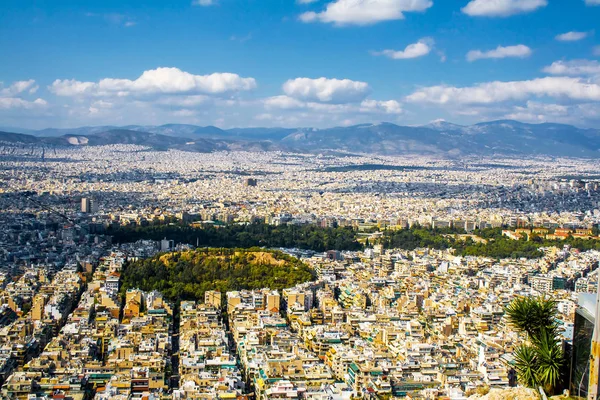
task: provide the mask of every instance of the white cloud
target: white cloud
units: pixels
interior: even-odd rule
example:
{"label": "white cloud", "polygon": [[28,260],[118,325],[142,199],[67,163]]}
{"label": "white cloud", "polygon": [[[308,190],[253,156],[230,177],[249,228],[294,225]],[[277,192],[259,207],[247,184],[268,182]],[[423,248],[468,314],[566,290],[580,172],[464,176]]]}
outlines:
{"label": "white cloud", "polygon": [[16,109],[14,108],[29,109],[43,107],[47,106],[47,102],[43,99],[39,98],[33,101],[28,101],[20,98],[10,97],[0,97],[0,109]]}
{"label": "white cloud", "polygon": [[435,86],[422,88],[407,96],[407,101],[418,103],[429,103],[442,105],[449,104],[488,104],[514,100],[518,100],[533,96],[542,97],[562,97],[577,100],[600,101],[600,85],[587,82],[579,78],[559,77],[546,77],[524,81],[514,81],[504,82],[498,81],[483,83],[478,85],[467,87]]}
{"label": "white cloud", "polygon": [[364,100],[360,105],[360,112],[378,113],[395,114],[399,114],[403,113],[402,105],[398,101],[394,100],[383,101],[369,100]]}
{"label": "white cloud", "polygon": [[322,77],[317,79],[305,78],[297,78],[286,81],[283,85],[283,90],[286,95],[299,100],[310,101],[334,103],[342,103],[357,102],[362,100],[369,94],[370,90],[369,86],[366,82],[354,81],[347,79],[330,79]]}
{"label": "white cloud", "polygon": [[284,95],[268,97],[263,101],[264,105],[267,110],[304,110],[302,109],[330,113],[338,113],[349,112],[352,108],[352,104],[337,104],[323,103],[315,101],[303,101]]}
{"label": "white cloud", "polygon": [[415,43],[411,44],[407,46],[404,50],[399,51],[386,49],[380,52],[375,52],[374,55],[383,55],[393,59],[411,59],[421,57],[426,55],[430,53],[433,47],[434,41],[430,38],[424,38]]}
{"label": "white cloud", "polygon": [[112,109],[114,105],[113,103],[103,100],[99,100],[92,102],[89,108],[88,109],[89,114],[93,115],[97,115],[104,114],[107,113],[105,112]]}
{"label": "white cloud", "polygon": [[92,90],[96,87],[96,84],[92,82],[81,82],[73,79],[69,80],[65,79],[65,80],[56,79],[48,89],[55,94],[61,96],[74,96],[89,93],[91,94]]}
{"label": "white cloud", "polygon": [[300,20],[304,22],[316,22],[333,23],[337,25],[347,25],[351,24],[360,25],[367,25],[385,21],[403,19],[405,12],[423,12],[433,5],[433,0],[336,0],[327,4],[324,11],[318,13],[312,12],[307,12],[300,15]]}
{"label": "white cloud", "polygon": [[591,6],[593,6],[600,5],[600,0],[585,0],[585,4]]}
{"label": "white cloud", "polygon": [[209,6],[216,5],[218,1],[214,0],[195,0],[191,3],[194,5],[203,6]]}
{"label": "white cloud", "polygon": [[472,16],[497,17],[505,17],[517,14],[531,12],[539,8],[544,7],[548,4],[548,0],[471,0],[466,6],[462,8],[463,13]]}
{"label": "white cloud", "polygon": [[299,4],[309,4],[314,3],[320,0],[297,0],[295,1]]}
{"label": "white cloud", "polygon": [[515,106],[500,116],[503,119],[513,119],[521,121],[538,123],[545,122],[552,122],[582,125],[580,124],[595,126],[600,122],[600,106],[596,103],[587,103],[566,105],[528,101],[524,106]]}
{"label": "white cloud", "polygon": [[59,96],[76,96],[83,95],[106,96],[112,95],[117,96],[161,94],[192,94],[196,93],[213,94],[221,94],[230,92],[245,91],[256,88],[256,82],[254,78],[244,78],[232,73],[215,73],[208,75],[194,75],[176,68],[159,68],[152,70],[146,70],[137,80],[106,78],[96,82],[81,82],[73,79],[69,80],[56,80],[49,86],[49,90]]}
{"label": "white cloud", "polygon": [[330,104],[311,101],[302,101],[285,95],[281,95],[268,98],[264,100],[264,105],[267,110],[299,110],[306,109],[317,112],[330,113],[360,113],[383,114],[401,114],[403,111],[402,106],[397,100],[380,101],[368,99],[363,100],[360,104]]}
{"label": "white cloud", "polygon": [[35,85],[35,80],[31,79],[24,81],[17,81],[13,83],[7,88],[2,88],[2,84],[0,82],[0,96],[13,96],[24,92],[28,90],[31,93],[35,93],[39,86]]}
{"label": "white cloud", "polygon": [[561,34],[557,35],[555,38],[556,40],[566,42],[578,41],[583,39],[587,37],[588,36],[588,32],[583,32],[571,31]]}
{"label": "white cloud", "polygon": [[498,59],[512,57],[521,58],[525,58],[530,56],[532,52],[529,47],[521,44],[517,45],[504,47],[499,45],[496,49],[483,52],[479,50],[473,50],[468,52],[466,57],[469,62],[472,62],[481,59]]}
{"label": "white cloud", "polygon": [[577,76],[588,75],[592,76],[596,75],[600,76],[600,63],[595,60],[583,60],[561,61],[554,62],[549,66],[543,68],[543,72],[555,75],[564,75]]}
{"label": "white cloud", "polygon": [[46,107],[48,103],[43,98],[38,98],[32,101],[24,99],[21,96],[27,93],[32,94],[36,92],[38,88],[33,79],[28,80],[14,82],[9,86],[5,88],[2,82],[0,82],[0,109],[4,110],[13,109],[33,109]]}
{"label": "white cloud", "polygon": [[550,116],[555,118],[559,116],[563,117],[569,115],[569,107],[564,105],[538,102],[528,101],[525,106],[515,106],[514,109],[503,117],[507,119],[532,122],[544,122],[548,121]]}
{"label": "white cloud", "polygon": [[592,50],[593,55],[598,56],[600,56],[600,44],[599,46],[595,46]]}

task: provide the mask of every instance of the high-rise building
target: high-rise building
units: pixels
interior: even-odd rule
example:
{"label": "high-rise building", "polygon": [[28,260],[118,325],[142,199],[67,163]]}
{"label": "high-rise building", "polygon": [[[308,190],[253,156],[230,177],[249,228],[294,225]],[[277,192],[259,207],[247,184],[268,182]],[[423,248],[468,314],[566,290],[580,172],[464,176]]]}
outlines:
{"label": "high-rise building", "polygon": [[169,240],[165,238],[160,242],[160,251],[163,252],[172,250],[174,247],[174,242],[173,240]]}
{"label": "high-rise building", "polygon": [[570,390],[573,395],[584,397],[588,396],[589,383],[590,361],[590,353],[595,322],[596,306],[596,294],[586,293],[579,293],[578,298],[578,306],[575,315],[571,360],[570,373]]}
{"label": "high-rise building", "polygon": [[93,212],[94,203],[92,199],[88,198],[82,198],[81,201],[81,212],[84,213],[93,213],[94,211]]}
{"label": "high-rise building", "polygon": [[252,187],[256,187],[257,185],[257,179],[253,178],[249,178],[245,180],[245,186]]}

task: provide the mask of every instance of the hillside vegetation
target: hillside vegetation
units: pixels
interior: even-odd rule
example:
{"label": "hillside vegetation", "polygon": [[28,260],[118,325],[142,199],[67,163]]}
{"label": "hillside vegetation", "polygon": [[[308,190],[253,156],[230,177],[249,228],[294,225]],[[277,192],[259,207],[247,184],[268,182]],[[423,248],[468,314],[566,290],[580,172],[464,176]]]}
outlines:
{"label": "hillside vegetation", "polygon": [[203,300],[205,291],[218,290],[224,293],[228,291],[244,289],[258,289],[262,288],[281,289],[293,286],[299,283],[313,280],[313,274],[306,264],[295,258],[278,251],[269,251],[257,248],[243,249],[204,248],[190,251],[157,254],[155,257],[134,262],[127,266],[123,274],[123,290],[137,288],[148,291],[159,290],[171,301],[189,300]]}

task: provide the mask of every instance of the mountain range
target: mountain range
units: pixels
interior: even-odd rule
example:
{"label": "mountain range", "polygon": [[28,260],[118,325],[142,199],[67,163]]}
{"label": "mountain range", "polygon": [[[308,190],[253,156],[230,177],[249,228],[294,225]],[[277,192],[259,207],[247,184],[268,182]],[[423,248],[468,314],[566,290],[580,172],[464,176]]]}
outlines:
{"label": "mountain range", "polygon": [[317,152],[338,151],[387,155],[414,154],[432,154],[444,156],[479,155],[540,155],[600,158],[600,129],[583,129],[569,125],[549,123],[530,124],[509,120],[501,120],[466,126],[458,125],[443,121],[437,121],[421,126],[402,126],[389,123],[365,124],[324,129],[306,128],[237,128],[224,130],[217,127],[179,124],[169,124],[157,126],[130,125],[126,126],[101,126],[64,129],[23,130],[15,129],[4,129],[10,132],[0,131],[0,141],[5,145],[72,146],[88,146],[118,144],[132,144],[148,146],[158,150],[175,149],[198,152],[208,152],[224,150]]}

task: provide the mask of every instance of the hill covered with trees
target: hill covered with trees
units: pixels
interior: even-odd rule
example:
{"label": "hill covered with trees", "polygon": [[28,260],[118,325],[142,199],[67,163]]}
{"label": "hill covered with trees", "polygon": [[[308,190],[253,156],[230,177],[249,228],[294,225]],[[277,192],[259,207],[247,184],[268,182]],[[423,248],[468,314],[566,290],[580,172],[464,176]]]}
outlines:
{"label": "hill covered with trees", "polygon": [[159,254],[151,258],[137,261],[127,265],[122,276],[123,283],[122,289],[138,288],[146,291],[159,290],[171,301],[192,300],[203,300],[205,291],[218,290],[222,292],[245,289],[258,289],[262,288],[281,289],[314,279],[314,275],[306,264],[295,258],[278,251],[269,251],[258,248],[243,249],[206,248],[188,251]]}

